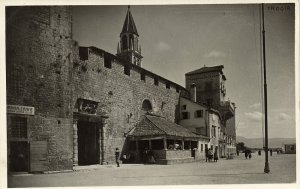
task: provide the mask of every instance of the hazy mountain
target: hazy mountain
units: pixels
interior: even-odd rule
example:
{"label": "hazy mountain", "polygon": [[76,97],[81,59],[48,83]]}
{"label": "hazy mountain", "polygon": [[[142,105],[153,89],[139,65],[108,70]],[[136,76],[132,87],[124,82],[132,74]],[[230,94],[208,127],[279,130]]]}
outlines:
{"label": "hazy mountain", "polygon": [[[262,148],[263,146],[263,138],[246,138],[241,136],[237,136],[236,140],[238,141],[236,142],[244,142],[245,144],[245,146],[252,148]],[[275,148],[282,147],[284,143],[285,144],[292,143],[296,143],[296,139],[294,138],[269,138],[268,143],[269,141],[269,147],[271,148]]]}

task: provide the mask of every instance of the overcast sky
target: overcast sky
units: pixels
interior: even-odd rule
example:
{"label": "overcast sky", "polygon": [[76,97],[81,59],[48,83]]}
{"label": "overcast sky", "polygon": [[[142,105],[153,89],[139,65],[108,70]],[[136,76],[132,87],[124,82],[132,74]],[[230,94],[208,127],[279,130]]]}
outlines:
{"label": "overcast sky", "polygon": [[[249,138],[262,137],[261,79],[259,17],[259,5],[251,5],[176,5],[168,6],[164,5],[131,6],[131,10],[139,35],[143,58],[142,62],[144,68],[179,84],[185,87],[185,73],[199,68],[205,65],[209,66],[224,65],[224,73],[227,79],[226,83],[227,97],[237,105],[236,115],[237,135]],[[269,137],[295,137],[295,111],[294,46],[294,7],[289,4],[265,5],[266,50],[268,94],[269,128]],[[94,46],[114,54],[117,50],[117,45],[127,10],[127,5],[122,6],[81,6],[73,7],[73,39],[77,40],[80,46]]]}

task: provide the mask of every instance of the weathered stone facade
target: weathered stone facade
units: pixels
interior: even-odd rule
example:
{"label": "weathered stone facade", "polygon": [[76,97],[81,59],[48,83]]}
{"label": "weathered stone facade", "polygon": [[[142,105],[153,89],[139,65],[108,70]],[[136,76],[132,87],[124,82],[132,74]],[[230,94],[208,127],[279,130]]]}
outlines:
{"label": "weathered stone facade", "polygon": [[221,90],[222,85],[226,82],[222,79],[222,75],[220,73],[216,72],[206,72],[208,73],[197,74],[193,74],[187,75],[186,73],[186,89],[189,91],[193,90],[191,88],[192,84],[195,84],[196,90],[196,100],[197,102],[206,103],[210,103],[214,107],[218,107],[221,101],[224,101],[224,97],[222,93],[220,92]]}
{"label": "weathered stone facade", "polygon": [[[178,123],[180,119],[179,105],[180,95],[190,99],[190,87],[193,82],[197,85],[197,97],[202,95],[199,101],[205,101],[209,98],[214,99],[213,103],[223,101],[224,96],[218,92],[223,86],[223,75],[218,73],[206,73],[212,75],[204,75],[207,79],[203,78],[198,75],[188,77],[186,83],[187,89],[175,83],[153,73],[141,67],[141,52],[137,40],[130,40],[135,48],[131,46],[130,50],[140,52],[137,54],[138,62],[127,61],[95,47],[80,47],[77,42],[72,39],[72,22],[71,7],[61,6],[37,7],[7,7],[6,12],[6,27],[7,103],[8,107],[17,107],[20,111],[8,111],[8,162],[10,169],[19,160],[25,162],[23,171],[51,171],[73,169],[73,166],[89,164],[107,164],[115,163],[115,151],[118,147],[122,153],[130,150],[127,134],[139,121],[142,116],[148,111],[169,121]],[[198,139],[197,158],[204,157],[204,146],[209,142],[207,138]],[[206,81],[212,81],[212,91],[203,86]],[[179,157],[178,152],[167,151],[167,155]],[[185,156],[190,156],[190,151],[186,151]],[[22,108],[31,110],[21,112]]]}
{"label": "weathered stone facade", "polygon": [[[132,66],[130,70],[130,76],[124,74],[124,66],[127,64],[119,60],[114,56],[102,50],[92,47],[87,48],[79,47],[83,50],[84,49],[89,52],[87,60],[80,60],[79,55],[78,65],[74,68],[73,77],[74,78],[73,101],[74,102],[79,98],[88,99],[99,103],[98,106],[98,110],[99,114],[106,114],[108,117],[108,126],[106,132],[106,138],[108,146],[106,147],[107,161],[112,162],[114,161],[114,149],[117,147],[126,151],[126,147],[124,144],[126,138],[125,136],[133,127],[136,124],[143,113],[142,106],[144,100],[149,100],[156,114],[161,115],[174,122],[176,106],[178,104],[179,96],[178,85],[174,84],[170,84],[170,89],[166,88],[166,83],[171,81],[161,78],[156,75],[149,72],[137,66]],[[104,67],[104,59],[107,53],[111,59],[111,68]],[[145,73],[145,81],[141,79],[141,73]],[[154,78],[158,78],[158,87],[154,83]],[[81,69],[85,67],[84,71]]]}
{"label": "weathered stone facade", "polygon": [[[21,115],[8,113],[8,139],[12,141],[17,140],[10,136],[11,125],[10,121],[11,117],[26,116],[28,134],[23,140],[29,144],[30,151],[36,140],[45,142],[47,151],[39,156],[42,163],[35,165],[33,160],[28,160],[30,165],[28,170],[49,171],[69,169],[78,164],[78,151],[80,147],[78,143],[79,134],[78,121],[90,121],[95,122],[99,131],[98,138],[100,145],[98,147],[100,163],[113,163],[115,159],[114,152],[116,147],[126,151],[126,133],[130,130],[143,114],[142,105],[144,100],[150,100],[153,113],[161,115],[174,122],[176,109],[178,103],[180,90],[186,89],[168,80],[137,66],[129,64],[102,50],[92,47],[87,48],[79,46],[72,38],[72,19],[70,7],[7,7],[7,32],[6,36],[7,42],[7,104],[12,105],[34,107],[35,115]],[[94,103],[97,109],[91,116],[80,112],[78,100]],[[130,75],[125,75],[124,68],[129,68]],[[106,65],[105,59],[109,59],[110,66]],[[9,144],[8,156],[11,156]]]}
{"label": "weathered stone facade", "polygon": [[[226,78],[222,70],[225,67],[221,65],[222,66],[207,67],[205,66],[199,69],[190,72],[185,74],[186,78],[186,88],[190,91],[191,97],[194,101],[205,104],[209,108],[213,108],[217,110],[220,114],[221,118],[219,125],[221,126],[220,133],[222,136],[219,141],[215,138],[211,138],[211,142],[215,145],[218,143],[223,145],[220,145],[220,154],[223,156],[236,153],[235,145],[236,143],[235,110],[236,108],[234,103],[225,100],[226,92],[225,84]],[[213,120],[209,120],[210,123]]]}
{"label": "weathered stone facade", "polygon": [[[72,89],[70,83],[71,50],[74,42],[71,38],[71,16],[69,7],[8,7],[6,10],[6,44],[7,86],[7,105],[17,105],[30,106],[35,108],[35,116],[27,116],[28,135],[28,142],[37,141],[47,141],[47,161],[43,162],[47,170],[51,170],[72,169],[72,113],[70,109],[72,101],[70,94]],[[9,114],[8,119],[17,115]]]}

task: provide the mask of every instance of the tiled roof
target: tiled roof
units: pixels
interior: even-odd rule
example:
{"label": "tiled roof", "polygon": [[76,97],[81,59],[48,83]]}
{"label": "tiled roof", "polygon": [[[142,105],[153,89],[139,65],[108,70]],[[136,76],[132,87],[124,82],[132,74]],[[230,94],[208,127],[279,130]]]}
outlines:
{"label": "tiled roof", "polygon": [[130,11],[130,7],[128,7],[127,16],[126,14],[125,22],[124,22],[121,34],[124,33],[130,33],[138,35],[137,29],[136,28],[135,23],[132,16]]}
{"label": "tiled roof", "polygon": [[172,122],[162,117],[154,115],[145,115],[144,117],[135,127],[129,134],[129,136],[143,136],[164,135],[172,136],[187,137],[197,137],[195,138],[203,137],[193,133],[184,127],[175,123]]}
{"label": "tiled roof", "polygon": [[206,66],[196,70],[186,73],[185,75],[189,75],[202,73],[213,72],[217,71],[223,73],[222,70],[224,67],[223,65],[219,65],[221,66],[206,67]]}

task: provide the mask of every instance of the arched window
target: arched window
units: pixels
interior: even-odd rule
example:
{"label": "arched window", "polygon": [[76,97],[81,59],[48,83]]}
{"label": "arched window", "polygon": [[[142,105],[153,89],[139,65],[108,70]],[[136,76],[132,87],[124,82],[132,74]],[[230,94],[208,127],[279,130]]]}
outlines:
{"label": "arched window", "polygon": [[127,38],[125,34],[122,38],[122,50],[124,50],[128,49]]}
{"label": "arched window", "polygon": [[133,44],[134,46],[133,41],[133,36],[131,33],[129,36],[129,48],[132,49],[130,48],[134,49],[134,47]]}
{"label": "arched window", "polygon": [[151,111],[152,110],[152,106],[149,100],[147,100],[147,99],[143,101],[142,108],[143,111]]}

